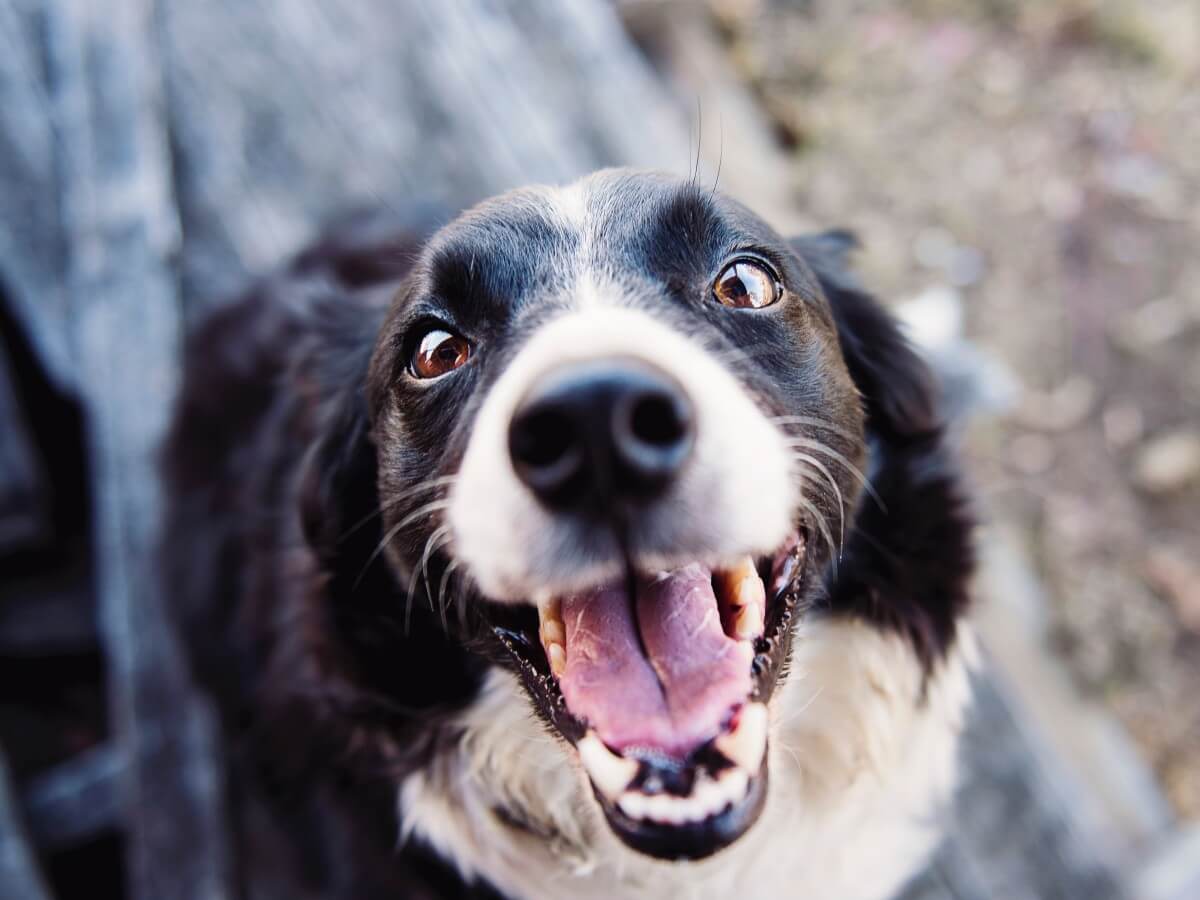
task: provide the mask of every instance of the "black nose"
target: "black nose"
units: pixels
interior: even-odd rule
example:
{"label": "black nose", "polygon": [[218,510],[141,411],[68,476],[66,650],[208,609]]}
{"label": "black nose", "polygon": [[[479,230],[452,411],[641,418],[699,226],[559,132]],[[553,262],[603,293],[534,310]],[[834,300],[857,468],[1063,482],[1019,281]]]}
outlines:
{"label": "black nose", "polygon": [[557,509],[604,511],[617,504],[649,500],[664,491],[679,472],[691,451],[694,431],[692,405],[680,386],[666,375],[639,363],[609,360],[576,365],[555,371],[521,403],[509,428],[509,449],[517,475],[545,505]]}

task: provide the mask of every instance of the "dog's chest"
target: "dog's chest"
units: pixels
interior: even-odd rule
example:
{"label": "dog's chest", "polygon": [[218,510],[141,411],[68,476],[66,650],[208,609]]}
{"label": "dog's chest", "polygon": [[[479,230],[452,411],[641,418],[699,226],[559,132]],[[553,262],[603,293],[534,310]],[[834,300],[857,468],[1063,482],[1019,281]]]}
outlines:
{"label": "dog's chest", "polygon": [[940,836],[940,810],[949,799],[955,780],[956,741],[968,697],[967,665],[972,644],[965,630],[949,659],[935,671],[922,693],[922,668],[904,640],[857,622],[816,621],[798,634],[792,674],[773,705],[769,793],[761,820],[732,847],[703,862],[671,865],[630,852],[611,834],[570,754],[533,716],[517,682],[506,673],[494,672],[478,702],[462,716],[462,739],[423,771],[404,780],[400,798],[404,834],[426,840],[468,879],[482,878],[516,898],[758,898],[868,900],[890,896],[925,860]]}

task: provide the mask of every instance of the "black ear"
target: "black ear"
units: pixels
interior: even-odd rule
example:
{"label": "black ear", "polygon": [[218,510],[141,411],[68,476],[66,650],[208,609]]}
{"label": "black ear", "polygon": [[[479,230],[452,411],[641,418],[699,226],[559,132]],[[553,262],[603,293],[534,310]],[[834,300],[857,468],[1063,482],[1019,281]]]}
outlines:
{"label": "black ear", "polygon": [[846,364],[865,404],[870,455],[868,474],[873,488],[860,505],[836,567],[831,567],[827,580],[826,599],[832,614],[859,618],[904,635],[929,671],[954,643],[958,620],[968,604],[968,585],[974,557],[971,541],[973,518],[960,486],[957,464],[945,444],[933,375],[902,334],[893,318],[858,284],[847,268],[847,256],[857,243],[848,232],[832,232],[794,240],[793,247],[815,272],[830,304]]}
{"label": "black ear", "polygon": [[304,460],[299,493],[300,516],[305,539],[326,569],[337,570],[339,560],[364,538],[378,534],[378,523],[364,522],[378,507],[376,481],[376,461],[362,388],[356,386],[343,389],[324,401],[317,411],[319,434]]}
{"label": "black ear", "polygon": [[376,450],[372,441],[366,393],[367,372],[377,324],[342,298],[333,298],[317,307],[319,342],[312,350],[298,382],[306,385],[301,400],[304,418],[313,424],[315,433],[302,464],[298,496],[303,535],[327,571],[341,570],[339,563],[379,536]]}
{"label": "black ear", "polygon": [[940,428],[936,383],[929,369],[902,334],[896,322],[859,284],[850,271],[847,258],[859,243],[851,232],[838,230],[792,239],[791,245],[815,273],[830,304],[845,360],[851,376],[865,399],[870,430],[893,435],[914,437],[929,434]]}

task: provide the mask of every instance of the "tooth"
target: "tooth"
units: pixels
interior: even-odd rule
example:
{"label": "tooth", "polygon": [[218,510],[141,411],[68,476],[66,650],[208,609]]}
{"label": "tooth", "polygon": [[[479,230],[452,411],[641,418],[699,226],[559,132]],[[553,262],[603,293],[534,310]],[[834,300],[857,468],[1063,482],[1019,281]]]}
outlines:
{"label": "tooth", "polygon": [[706,777],[693,789],[693,795],[699,818],[707,818],[720,808],[720,789],[718,783]]}
{"label": "tooth", "polygon": [[734,638],[741,640],[749,640],[761,635],[766,600],[764,584],[758,574],[752,559],[747,556],[740,559],[730,567],[717,573],[719,594],[727,607],[729,615],[728,622]]}
{"label": "tooth", "polygon": [[565,640],[565,631],[561,616],[561,603],[558,598],[550,596],[537,598],[537,604],[539,619],[539,634],[553,674],[558,678],[566,668]]}
{"label": "tooth", "polygon": [[636,762],[614,753],[590,730],[576,745],[584,767],[596,788],[607,798],[612,801],[619,797],[636,775],[638,767]]}
{"label": "tooth", "polygon": [[756,605],[761,607],[765,605],[765,587],[748,556],[741,568],[748,568],[748,572],[742,575],[736,585],[733,594],[736,603],[741,606]]}
{"label": "tooth", "polygon": [[539,618],[539,622],[543,628],[548,621],[552,621],[561,624],[561,602],[559,598],[552,595],[546,594],[536,598],[536,602]]}
{"label": "tooth", "polygon": [[541,634],[543,639],[548,643],[552,643],[561,644],[565,643],[565,630],[561,620],[555,619],[544,619],[541,624]]}
{"label": "tooth", "polygon": [[767,740],[768,711],[764,703],[751,703],[744,706],[740,712],[735,729],[718,737],[715,742],[715,747],[730,760],[750,775],[758,774],[765,753]]}
{"label": "tooth", "polygon": [[739,603],[737,597],[741,590],[742,583],[752,579],[759,580],[752,558],[746,555],[728,567],[718,570],[716,574],[720,580],[723,595],[732,603]]}
{"label": "tooth", "polygon": [[754,604],[747,604],[739,609],[734,617],[731,628],[733,637],[738,640],[747,641],[761,636],[763,628],[764,614],[761,606]]}
{"label": "tooth", "polygon": [[640,792],[627,791],[622,795],[618,805],[626,815],[633,819],[643,819],[646,815],[648,797]]}
{"label": "tooth", "polygon": [[749,787],[749,775],[740,768],[726,771],[721,775],[718,783],[721,789],[722,799],[721,805],[736,804],[745,796]]}

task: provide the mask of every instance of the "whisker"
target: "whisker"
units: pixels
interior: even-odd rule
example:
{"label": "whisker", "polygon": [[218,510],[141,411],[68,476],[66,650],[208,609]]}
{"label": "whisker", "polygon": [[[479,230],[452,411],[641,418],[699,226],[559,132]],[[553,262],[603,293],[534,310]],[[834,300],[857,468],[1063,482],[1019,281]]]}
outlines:
{"label": "whisker", "polygon": [[815,505],[805,497],[798,497],[797,503],[809,512],[831,552],[831,559],[834,569],[834,573],[836,576],[841,549],[834,544],[826,519]]}
{"label": "whisker", "polygon": [[340,540],[348,537],[387,510],[417,494],[451,484],[458,479],[458,475],[448,475],[427,479],[418,483],[391,497],[385,502],[380,504],[378,508],[361,519],[340,536]]}
{"label": "whisker", "polygon": [[[440,581],[438,596],[438,607],[441,612],[444,621],[447,607],[445,600],[445,593],[450,577],[459,566],[461,562],[457,559],[451,559],[444,569],[442,577]],[[453,602],[453,596],[450,601]]]}
{"label": "whisker", "polygon": [[395,536],[404,528],[431,512],[441,509],[449,508],[450,502],[447,498],[440,498],[418,508],[388,530],[365,563],[355,581],[352,589],[356,589],[369,568]]}
{"label": "whisker", "polygon": [[789,437],[786,443],[792,449],[801,448],[815,451],[829,456],[832,460],[841,464],[860,482],[864,489],[874,500],[886,514],[887,508],[885,503],[864,474],[846,456],[817,440],[794,435]]}
{"label": "whisker", "polygon": [[836,497],[839,514],[839,546],[845,546],[845,505],[842,493],[837,483],[826,466],[815,458],[807,454],[794,452],[792,457],[799,462],[804,463],[818,471],[828,482]]}
{"label": "whisker", "polygon": [[806,780],[807,776],[805,770],[796,752],[785,742],[781,740],[775,742],[775,745],[786,751],[789,754],[796,766],[801,778]]}
{"label": "whisker", "polygon": [[776,725],[776,729],[782,729],[805,713],[820,697],[824,690],[824,685],[819,685],[808,698],[799,709],[791,710],[788,715],[777,720]]}
{"label": "whisker", "polygon": [[[426,541],[420,561],[414,568],[409,582],[406,599],[405,620],[405,633],[408,634],[411,617],[412,604],[416,593],[418,578],[423,579],[431,610],[433,610],[433,601],[428,576],[428,561],[435,548],[447,543],[451,528],[450,524],[443,524],[432,531]],[[442,621],[444,630],[448,630],[445,619],[443,614]]]}
{"label": "whisker", "polygon": [[723,115],[718,107],[719,151],[716,172],[710,192],[709,197],[710,203],[713,199],[717,191],[723,164],[724,146],[724,140]]}

